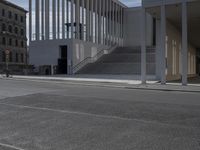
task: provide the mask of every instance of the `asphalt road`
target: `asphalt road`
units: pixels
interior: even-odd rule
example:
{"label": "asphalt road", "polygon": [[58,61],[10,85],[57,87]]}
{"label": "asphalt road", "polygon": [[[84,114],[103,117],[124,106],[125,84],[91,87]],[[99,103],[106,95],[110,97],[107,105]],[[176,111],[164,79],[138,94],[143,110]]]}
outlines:
{"label": "asphalt road", "polygon": [[0,150],[200,150],[200,93],[185,92],[136,90],[131,89],[80,85],[56,82],[6,80],[0,79]]}

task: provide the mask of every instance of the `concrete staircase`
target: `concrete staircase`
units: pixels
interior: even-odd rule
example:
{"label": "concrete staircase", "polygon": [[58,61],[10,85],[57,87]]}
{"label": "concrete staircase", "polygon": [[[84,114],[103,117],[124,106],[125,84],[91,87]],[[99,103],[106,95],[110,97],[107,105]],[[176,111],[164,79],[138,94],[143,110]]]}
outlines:
{"label": "concrete staircase", "polygon": [[[127,75],[132,74],[139,75],[141,72],[141,52],[140,47],[130,48],[132,47],[117,47],[112,53],[105,55],[98,60],[94,63],[87,64],[87,65],[77,72],[77,74],[114,74],[112,75],[125,74]],[[147,74],[150,75],[155,75],[155,49],[153,48],[147,48]]]}

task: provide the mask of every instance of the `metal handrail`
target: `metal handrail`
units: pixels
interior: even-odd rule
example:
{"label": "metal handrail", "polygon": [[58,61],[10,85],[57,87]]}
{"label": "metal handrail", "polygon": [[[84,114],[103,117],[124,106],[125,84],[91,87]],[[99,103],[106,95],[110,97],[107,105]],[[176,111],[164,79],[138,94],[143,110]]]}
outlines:
{"label": "metal handrail", "polygon": [[104,55],[104,51],[107,50],[109,54],[110,53],[118,46],[116,44],[115,46],[111,46],[111,47],[107,49],[103,49],[97,53],[97,54],[92,57],[91,56],[87,57],[83,60],[77,64],[73,67],[73,72],[75,73],[84,66],[89,63],[93,63],[103,56]]}

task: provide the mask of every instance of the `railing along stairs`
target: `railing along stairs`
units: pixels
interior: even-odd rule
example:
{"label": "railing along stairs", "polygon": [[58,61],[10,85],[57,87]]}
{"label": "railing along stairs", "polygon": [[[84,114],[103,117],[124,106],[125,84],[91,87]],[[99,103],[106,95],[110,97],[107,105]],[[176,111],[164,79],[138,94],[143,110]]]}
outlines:
{"label": "railing along stairs", "polygon": [[117,48],[117,45],[113,45],[115,46],[111,46],[110,48],[104,49],[104,48],[97,53],[97,54],[92,57],[93,56],[87,57],[83,60],[77,64],[73,67],[73,73],[75,73],[85,66],[86,65],[90,63],[94,63],[95,62],[104,55],[107,54],[111,53],[111,52]]}

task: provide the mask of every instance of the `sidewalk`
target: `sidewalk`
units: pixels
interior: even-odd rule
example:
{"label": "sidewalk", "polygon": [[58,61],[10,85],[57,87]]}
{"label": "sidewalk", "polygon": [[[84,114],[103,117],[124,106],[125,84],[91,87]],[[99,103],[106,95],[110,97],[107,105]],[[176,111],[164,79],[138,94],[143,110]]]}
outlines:
{"label": "sidewalk", "polygon": [[132,89],[154,90],[163,91],[171,91],[190,92],[200,92],[200,84],[188,84],[188,86],[182,86],[181,83],[174,83],[176,82],[167,83],[166,85],[162,85],[156,81],[154,80],[147,81],[147,83],[146,85],[142,85],[140,80],[135,80],[130,78],[128,79],[124,78],[120,79],[114,78],[100,78],[94,77],[89,78],[88,76],[84,77],[76,76],[60,76],[62,77],[54,76],[16,76],[18,75],[14,76],[13,75],[12,79],[23,80],[30,80],[46,82],[50,81],[64,82],[68,84],[84,85],[91,86],[111,87],[121,88]]}

